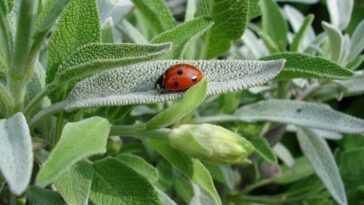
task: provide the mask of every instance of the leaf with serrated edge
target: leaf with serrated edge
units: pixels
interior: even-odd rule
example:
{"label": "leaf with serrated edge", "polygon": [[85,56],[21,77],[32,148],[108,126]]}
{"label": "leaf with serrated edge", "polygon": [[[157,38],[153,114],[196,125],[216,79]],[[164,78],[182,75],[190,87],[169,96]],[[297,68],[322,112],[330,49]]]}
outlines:
{"label": "leaf with serrated edge", "polygon": [[336,164],[335,159],[326,141],[315,134],[308,129],[304,128],[299,128],[297,134],[298,141],[302,151],[304,155],[308,160],[313,168],[332,196],[339,204],[346,205],[347,201],[346,197],[345,190],[338,168]]}
{"label": "leaf with serrated edge", "polygon": [[61,137],[57,144],[50,154],[47,160],[43,165],[36,178],[36,184],[44,186],[56,180],[75,163],[82,159],[95,154],[100,154],[106,152],[107,137],[110,129],[110,125],[108,121],[100,117],[94,117],[73,123],[68,123],[64,126]]}
{"label": "leaf with serrated edge", "polygon": [[262,58],[263,60],[286,59],[287,61],[282,72],[278,75],[276,79],[280,80],[280,79],[303,78],[310,78],[333,79],[346,79],[353,76],[353,72],[337,64],[323,58],[319,57],[312,56],[304,54],[291,52],[281,53],[275,54]]}
{"label": "leaf with serrated edge", "polygon": [[164,73],[167,68],[173,65],[183,63],[190,64],[200,69],[209,80],[209,85],[207,95],[208,96],[237,91],[245,89],[265,83],[275,77],[281,70],[284,64],[284,60],[268,61],[253,61],[231,60],[213,60],[209,61],[203,60],[166,60],[164,61],[157,61],[141,63],[104,72],[78,83],[71,92],[68,98],[68,102],[65,109],[69,111],[84,107],[103,106],[154,103],[175,100],[183,96],[183,92],[159,94],[155,88],[155,83],[160,76]]}
{"label": "leaf with serrated edge", "polygon": [[346,133],[364,133],[364,120],[336,111],[326,105],[299,101],[287,100],[268,100],[244,106],[236,111],[234,115],[243,121],[249,122],[268,121],[298,125],[303,126]]}
{"label": "leaf with serrated edge", "polygon": [[0,120],[0,168],[1,172],[5,179],[12,193],[19,195],[24,192],[28,185],[30,181],[32,171],[33,163],[33,154],[32,147],[31,138],[28,126],[25,118],[22,113],[18,113],[8,119]]}

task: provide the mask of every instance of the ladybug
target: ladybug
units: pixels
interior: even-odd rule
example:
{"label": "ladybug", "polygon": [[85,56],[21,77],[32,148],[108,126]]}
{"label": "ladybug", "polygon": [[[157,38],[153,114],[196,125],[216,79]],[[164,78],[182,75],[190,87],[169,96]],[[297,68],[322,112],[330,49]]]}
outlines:
{"label": "ladybug", "polygon": [[163,75],[159,77],[155,84],[155,87],[159,93],[168,92],[177,92],[184,91],[196,84],[203,78],[203,73],[197,68],[191,65],[187,64],[175,64],[168,68]]}

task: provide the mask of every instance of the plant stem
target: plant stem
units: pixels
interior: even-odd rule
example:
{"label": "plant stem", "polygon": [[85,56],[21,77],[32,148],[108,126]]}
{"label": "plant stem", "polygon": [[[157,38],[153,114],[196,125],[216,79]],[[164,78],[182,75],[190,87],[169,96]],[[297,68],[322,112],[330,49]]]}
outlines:
{"label": "plant stem", "polygon": [[52,145],[55,145],[58,141],[61,135],[64,121],[64,111],[62,110],[58,115],[56,124],[55,137],[54,144]]}
{"label": "plant stem", "polygon": [[10,57],[12,52],[12,48],[13,42],[12,36],[10,32],[9,25],[5,15],[4,15],[2,11],[0,14],[0,28],[3,32],[3,42],[5,42],[5,47],[6,45],[5,52],[7,63],[11,62],[10,61]]}
{"label": "plant stem", "polygon": [[50,93],[54,90],[55,90],[56,86],[55,87],[56,83],[54,82],[53,82],[49,84],[48,83],[47,87],[37,94],[27,105],[24,110],[25,115],[29,115],[32,110],[36,104],[40,102],[39,101],[43,99],[43,97],[44,97]]}
{"label": "plant stem", "polygon": [[149,138],[147,137],[158,138],[167,139],[170,132],[170,129],[160,129],[150,130],[146,130],[145,124],[137,124],[135,125],[129,125],[123,126],[125,125],[116,126],[112,126],[111,128],[110,135],[127,136],[134,136],[140,138]]}
{"label": "plant stem", "polygon": [[36,124],[48,117],[59,112],[64,110],[64,108],[67,104],[67,102],[66,101],[63,101],[56,103],[44,109],[36,114],[31,120],[29,124],[30,129],[33,129]]}
{"label": "plant stem", "polygon": [[14,106],[13,98],[10,93],[8,89],[2,84],[0,82],[0,101],[3,103],[5,110],[6,113],[5,114],[6,116],[13,112],[13,104]]}

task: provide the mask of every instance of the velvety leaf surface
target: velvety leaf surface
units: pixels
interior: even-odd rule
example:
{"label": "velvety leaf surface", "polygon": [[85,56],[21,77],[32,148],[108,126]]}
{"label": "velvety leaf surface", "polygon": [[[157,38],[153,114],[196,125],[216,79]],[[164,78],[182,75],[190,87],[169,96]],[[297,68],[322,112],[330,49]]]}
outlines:
{"label": "velvety leaf surface", "polygon": [[86,205],[88,202],[89,194],[90,192],[93,173],[92,164],[86,161],[80,161],[72,166],[66,171],[55,181],[54,185],[57,190],[62,196],[65,201],[69,204],[76,205]]}
{"label": "velvety leaf surface", "polygon": [[43,165],[37,176],[36,183],[43,186],[55,181],[66,171],[73,165],[80,160],[92,155],[106,152],[106,146],[107,138],[110,129],[110,125],[108,121],[100,117],[93,117],[84,120],[72,123],[67,123],[64,127],[59,141],[50,154],[47,160]]}
{"label": "velvety leaf surface", "polygon": [[340,30],[334,26],[329,24],[325,22],[322,22],[322,25],[324,29],[327,34],[329,40],[330,50],[331,60],[335,62],[339,62],[343,54],[344,48],[343,46],[344,40]]}
{"label": "velvety leaf surface", "polygon": [[10,189],[10,191],[17,195],[19,195],[25,191],[30,181],[32,171],[33,163],[33,155],[31,137],[29,129],[25,118],[22,113],[17,113],[8,119],[4,119],[0,120],[0,168],[1,172],[5,179]]}
{"label": "velvety leaf surface", "polygon": [[354,4],[354,0],[344,0],[346,1],[338,0],[327,0],[327,5],[330,17],[331,22],[333,25],[341,30],[343,30],[347,27],[350,22],[352,12]]}
{"label": "velvety leaf surface", "polygon": [[356,58],[361,52],[364,48],[364,39],[362,36],[364,32],[364,18],[357,26],[354,31],[351,38],[351,45],[349,57],[348,61],[350,62]]}
{"label": "velvety leaf surface", "polygon": [[289,100],[278,100],[272,99],[244,106],[238,110],[234,115],[243,121],[251,122],[262,121],[270,121],[298,125],[346,133],[364,133],[364,120],[336,111],[328,106],[315,103],[306,102]]}
{"label": "velvety leaf surface", "polygon": [[28,190],[27,192],[27,196],[32,205],[50,205],[48,204],[57,205],[63,205],[65,204],[61,197],[57,192],[47,189],[35,186],[31,186]]}
{"label": "velvety leaf surface", "polygon": [[116,158],[107,158],[102,160],[101,160],[94,163],[94,175],[92,183],[90,199],[97,205],[102,205],[106,204],[111,205],[127,205],[131,204],[146,205],[162,205],[157,193],[152,185],[146,179],[133,169],[129,167]]}
{"label": "velvety leaf surface", "polygon": [[209,85],[207,93],[208,96],[229,92],[237,91],[265,83],[275,77],[280,71],[285,61],[280,60],[274,61],[259,61],[213,60],[209,61],[203,60],[194,61],[188,60],[167,60],[165,61],[159,61],[147,62],[120,68],[102,73],[78,83],[71,92],[68,98],[68,104],[65,110],[72,110],[83,107],[102,106],[153,103],[161,102],[178,99],[182,97],[183,93],[171,93],[159,94],[155,88],[155,83],[168,67],[175,64],[184,63],[190,64],[200,69],[209,80]]}
{"label": "velvety leaf surface", "polygon": [[304,155],[308,160],[318,176],[324,184],[331,195],[339,204],[347,205],[347,201],[344,187],[338,168],[336,164],[335,159],[326,141],[315,134],[308,129],[302,128],[304,129],[298,129],[297,136],[299,144]]}
{"label": "velvety leaf surface", "polygon": [[278,75],[277,79],[305,78],[312,78],[335,79],[346,79],[352,76],[353,72],[335,63],[329,61],[321,57],[316,57],[304,54],[287,52],[283,53],[275,54],[262,58],[266,60],[282,59],[286,59],[287,61],[284,68],[280,74]]}
{"label": "velvety leaf surface", "polygon": [[146,179],[152,183],[156,182],[158,179],[158,173],[156,169],[150,164],[142,158],[138,156],[130,154],[120,154],[115,158],[121,161],[130,168],[131,168],[142,176]]}

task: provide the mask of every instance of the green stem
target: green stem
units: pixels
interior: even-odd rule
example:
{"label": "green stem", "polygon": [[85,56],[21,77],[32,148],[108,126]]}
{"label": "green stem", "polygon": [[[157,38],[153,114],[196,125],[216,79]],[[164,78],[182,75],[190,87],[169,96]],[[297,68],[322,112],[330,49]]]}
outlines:
{"label": "green stem", "polygon": [[129,125],[125,126],[125,125],[116,126],[112,126],[111,128],[110,135],[127,136],[134,136],[140,138],[149,138],[147,137],[158,138],[167,139],[170,132],[170,129],[160,129],[150,130],[146,130],[145,124],[137,124],[135,125]]}
{"label": "green stem", "polygon": [[0,27],[3,32],[3,42],[5,42],[5,47],[6,45],[5,52],[7,63],[11,62],[10,61],[10,59],[12,51],[12,46],[13,42],[12,35],[11,36],[9,25],[5,15],[0,11]]}
{"label": "green stem", "polygon": [[10,80],[9,82],[9,86],[14,102],[14,108],[12,113],[9,114],[13,114],[23,109],[24,101],[26,90],[26,86],[23,82],[15,80]]}
{"label": "green stem", "polygon": [[64,111],[62,110],[58,115],[56,126],[55,135],[54,145],[53,143],[54,146],[58,141],[61,135],[64,121]]}
{"label": "green stem", "polygon": [[6,113],[4,114],[8,115],[13,112],[13,107],[14,103],[13,98],[10,93],[8,89],[2,84],[0,82],[0,101],[3,103],[5,110]]}
{"label": "green stem", "polygon": [[24,110],[24,112],[26,116],[29,115],[32,110],[43,98],[44,97],[53,91],[57,88],[55,82],[53,82],[49,84],[48,83],[47,87],[37,94],[27,105]]}
{"label": "green stem", "polygon": [[270,178],[268,179],[264,179],[256,183],[246,187],[243,191],[243,193],[248,193],[255,189],[260,187],[263,186],[264,186],[273,182],[274,180],[274,178]]}
{"label": "green stem", "polygon": [[29,124],[30,129],[33,129],[37,123],[38,124],[41,121],[50,116],[59,112],[63,111],[65,106],[67,105],[67,103],[66,101],[63,101],[56,103],[44,109],[36,114],[31,120]]}

